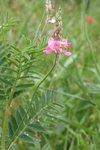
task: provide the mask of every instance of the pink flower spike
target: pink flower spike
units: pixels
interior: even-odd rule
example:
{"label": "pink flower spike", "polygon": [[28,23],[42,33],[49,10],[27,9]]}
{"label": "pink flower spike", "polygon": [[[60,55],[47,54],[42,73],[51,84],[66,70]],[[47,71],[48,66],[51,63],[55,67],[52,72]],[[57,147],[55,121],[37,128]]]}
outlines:
{"label": "pink flower spike", "polygon": [[72,53],[67,51],[63,51],[63,54],[68,57],[71,56]]}
{"label": "pink flower spike", "polygon": [[48,43],[47,49],[43,51],[46,55],[48,55],[52,53],[58,54],[62,54],[62,52],[65,56],[69,57],[71,54],[71,52],[65,51],[63,50],[66,48],[72,45],[71,44],[70,42],[66,42],[68,41],[64,39],[62,40],[54,40],[53,38],[49,38]]}

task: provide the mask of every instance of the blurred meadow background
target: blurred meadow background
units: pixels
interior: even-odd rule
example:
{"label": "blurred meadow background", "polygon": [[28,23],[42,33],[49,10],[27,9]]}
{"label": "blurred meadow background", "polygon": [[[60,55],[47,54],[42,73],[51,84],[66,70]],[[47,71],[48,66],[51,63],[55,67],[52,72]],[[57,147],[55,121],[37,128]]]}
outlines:
{"label": "blurred meadow background", "polygon": [[[52,67],[55,57],[55,53],[47,56],[42,51],[46,49],[48,41],[52,34],[54,29],[54,25],[46,23],[46,18],[47,16],[45,8],[45,0],[0,0],[0,144],[0,150],[100,150],[100,24],[99,26],[100,18],[100,0],[55,0],[55,13],[60,6],[62,10],[63,36],[73,43],[70,49],[72,56],[68,58],[62,55],[60,55],[55,67],[53,71],[45,78],[47,74]],[[45,79],[42,84],[40,83],[42,79]]]}

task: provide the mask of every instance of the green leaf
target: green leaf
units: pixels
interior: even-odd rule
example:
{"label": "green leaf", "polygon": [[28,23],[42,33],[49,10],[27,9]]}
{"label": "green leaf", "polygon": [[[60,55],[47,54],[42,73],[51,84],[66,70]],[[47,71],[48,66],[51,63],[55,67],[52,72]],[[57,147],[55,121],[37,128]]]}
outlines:
{"label": "green leaf", "polygon": [[4,94],[0,94],[0,101],[6,100],[4,99],[6,98]]}
{"label": "green leaf", "polygon": [[11,86],[12,84],[13,83],[9,81],[0,77],[0,80],[6,84]]}
{"label": "green leaf", "polygon": [[31,87],[35,84],[33,83],[34,84],[31,83],[29,84],[21,84],[16,86],[16,88],[21,90],[27,88]]}
{"label": "green leaf", "polygon": [[40,108],[40,105],[38,97],[35,95],[34,100],[34,104],[36,112],[38,112]]}
{"label": "green leaf", "polygon": [[13,131],[12,124],[9,122],[8,124],[10,137],[12,137],[14,133]]}
{"label": "green leaf", "polygon": [[21,53],[21,50],[16,47],[17,46],[11,45],[12,48],[18,52]]}
{"label": "green leaf", "polygon": [[34,146],[34,141],[36,141],[36,138],[32,136],[25,132],[25,133],[19,136],[19,140],[20,140],[26,143],[33,144]]}
{"label": "green leaf", "polygon": [[18,123],[17,125],[16,119],[12,114],[10,118],[11,118],[11,121],[13,133],[18,127]]}
{"label": "green leaf", "polygon": [[30,129],[34,131],[42,132],[46,132],[45,128],[40,125],[39,125],[35,123],[31,123],[33,124],[29,124],[28,129]]}

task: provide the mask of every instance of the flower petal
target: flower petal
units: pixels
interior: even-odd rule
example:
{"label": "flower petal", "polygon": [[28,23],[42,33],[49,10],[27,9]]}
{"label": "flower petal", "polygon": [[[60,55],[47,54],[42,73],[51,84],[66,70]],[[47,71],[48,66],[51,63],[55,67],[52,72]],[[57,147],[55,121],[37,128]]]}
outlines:
{"label": "flower petal", "polygon": [[67,51],[63,51],[63,54],[68,57],[71,56],[72,53]]}
{"label": "flower petal", "polygon": [[52,50],[48,48],[49,49],[44,50],[43,52],[47,55],[51,54],[52,52]]}
{"label": "flower petal", "polygon": [[66,39],[62,39],[61,44],[61,48],[66,48],[72,45],[70,41],[69,43]]}

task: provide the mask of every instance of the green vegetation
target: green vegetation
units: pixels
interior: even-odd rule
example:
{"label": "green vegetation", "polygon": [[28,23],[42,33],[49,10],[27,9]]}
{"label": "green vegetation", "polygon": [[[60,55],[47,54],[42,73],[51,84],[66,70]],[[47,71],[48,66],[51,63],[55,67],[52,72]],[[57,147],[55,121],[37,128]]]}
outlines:
{"label": "green vegetation", "polygon": [[[58,58],[53,54],[47,56],[42,53],[46,49],[48,40],[54,30],[54,26],[51,24],[46,24],[45,0],[1,0],[0,3],[0,150],[100,150],[100,66],[100,54],[99,50],[100,48],[100,33],[99,24],[100,18],[99,16],[100,10],[99,6],[100,2],[99,0],[55,0],[56,10],[59,5],[62,9],[63,33],[63,37],[72,42],[72,47],[68,49],[72,52],[72,56],[68,58],[62,55]],[[87,19],[88,16],[92,16],[93,20],[91,24]]]}

